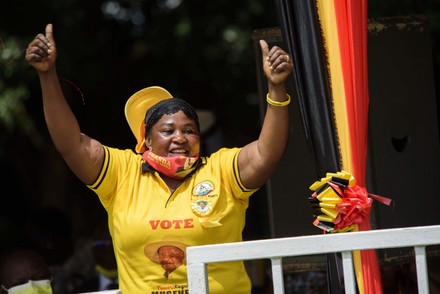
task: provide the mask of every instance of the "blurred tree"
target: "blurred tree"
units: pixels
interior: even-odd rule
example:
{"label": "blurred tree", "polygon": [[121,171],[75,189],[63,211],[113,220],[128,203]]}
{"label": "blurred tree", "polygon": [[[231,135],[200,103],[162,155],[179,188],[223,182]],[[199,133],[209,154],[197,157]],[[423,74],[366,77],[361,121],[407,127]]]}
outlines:
{"label": "blurred tree", "polygon": [[[150,85],[162,85],[177,97],[186,99],[196,107],[214,110],[221,128],[225,146],[242,145],[257,136],[259,121],[255,53],[251,38],[252,31],[261,28],[276,27],[278,23],[273,0],[224,0],[220,1],[186,0],[62,0],[25,1],[21,0],[0,0],[0,157],[1,167],[0,176],[3,187],[14,186],[13,195],[1,194],[4,202],[0,209],[0,216],[16,218],[17,212],[25,213],[32,207],[48,205],[60,207],[70,216],[76,216],[86,207],[97,212],[75,219],[75,235],[86,232],[103,217],[103,211],[93,194],[79,182],[67,168],[52,146],[44,124],[39,85],[35,72],[26,64],[23,53],[28,43],[37,33],[44,32],[45,24],[52,21],[59,51],[58,70],[67,98],[78,118],[83,131],[107,145],[123,148],[133,148],[135,143],[124,117],[123,109],[126,100],[133,92]],[[427,14],[431,20],[437,75],[440,61],[439,38],[440,25],[439,6],[436,0],[370,0],[370,15],[375,16],[414,14]]]}
{"label": "blurred tree", "polygon": [[23,207],[25,212],[32,207],[48,205],[60,207],[72,216],[82,210],[78,205],[97,208],[97,216],[86,215],[76,221],[76,228],[81,233],[91,227],[87,224],[102,216],[102,210],[97,200],[68,170],[52,146],[44,124],[39,85],[35,72],[26,64],[23,53],[29,41],[38,33],[44,32],[45,23],[52,22],[59,52],[58,69],[66,97],[79,120],[83,131],[108,145],[123,148],[133,148],[134,139],[125,121],[123,110],[126,99],[137,90],[150,85],[160,85],[170,90],[174,95],[188,100],[197,108],[214,110],[223,131],[226,145],[231,146],[246,143],[257,135],[259,113],[258,106],[255,57],[251,36],[252,31],[257,28],[276,26],[277,22],[272,1],[187,1],[173,0],[135,1],[94,1],[82,0],[52,1],[48,0],[36,2],[4,0],[0,2],[0,38],[2,42],[0,82],[0,139],[2,143],[0,158],[3,168],[1,181],[18,187],[0,213],[5,216]]}

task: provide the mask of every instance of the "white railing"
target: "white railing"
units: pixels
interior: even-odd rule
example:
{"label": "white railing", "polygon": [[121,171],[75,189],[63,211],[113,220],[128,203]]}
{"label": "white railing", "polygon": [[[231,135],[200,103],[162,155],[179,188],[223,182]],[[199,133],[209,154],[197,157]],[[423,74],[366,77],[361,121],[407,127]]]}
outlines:
{"label": "white railing", "polygon": [[418,287],[419,293],[429,293],[427,273],[426,246],[440,244],[440,226],[434,226],[414,227],[394,229],[375,230],[358,232],[329,234],[250,241],[200,246],[192,246],[187,248],[187,265],[189,293],[194,294],[202,294],[209,293],[209,288],[207,280],[207,263],[246,260],[270,259],[272,272],[274,293],[279,294],[284,294],[284,287],[282,261],[283,257],[303,256],[341,252],[346,294],[356,293],[355,276],[353,266],[352,251],[357,250],[414,247]]}

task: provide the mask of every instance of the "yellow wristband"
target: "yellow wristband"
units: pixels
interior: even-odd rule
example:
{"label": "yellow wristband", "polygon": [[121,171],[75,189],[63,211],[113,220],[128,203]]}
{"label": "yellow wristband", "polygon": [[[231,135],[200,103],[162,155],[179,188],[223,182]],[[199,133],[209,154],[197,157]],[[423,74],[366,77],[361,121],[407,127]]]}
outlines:
{"label": "yellow wristband", "polygon": [[289,105],[291,101],[291,97],[287,94],[286,95],[288,99],[285,101],[280,102],[272,100],[269,95],[269,93],[267,93],[266,98],[267,103],[274,106],[281,107]]}

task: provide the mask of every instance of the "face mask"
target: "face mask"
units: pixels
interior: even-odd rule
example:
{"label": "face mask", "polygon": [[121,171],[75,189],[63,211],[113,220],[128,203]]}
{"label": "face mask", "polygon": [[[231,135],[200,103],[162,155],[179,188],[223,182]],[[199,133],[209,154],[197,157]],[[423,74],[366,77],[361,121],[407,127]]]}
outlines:
{"label": "face mask", "polygon": [[33,281],[31,280],[26,283],[21,285],[15,286],[8,289],[6,289],[3,285],[2,288],[7,291],[7,293],[20,294],[52,294],[51,280],[43,280]]}
{"label": "face mask", "polygon": [[173,178],[178,179],[183,179],[187,175],[193,171],[196,167],[195,163],[197,162],[199,155],[197,155],[194,157],[179,156],[171,157],[163,157],[156,154],[150,151],[147,151],[142,154],[143,159],[151,165],[155,169],[159,172]]}

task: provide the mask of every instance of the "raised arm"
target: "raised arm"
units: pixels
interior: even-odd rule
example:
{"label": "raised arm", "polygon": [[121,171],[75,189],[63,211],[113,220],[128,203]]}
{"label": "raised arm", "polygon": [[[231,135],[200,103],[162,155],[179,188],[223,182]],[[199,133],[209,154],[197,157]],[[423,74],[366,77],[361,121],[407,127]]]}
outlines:
{"label": "raised arm", "polygon": [[77,120],[66,101],[60,85],[56,69],[57,50],[53,34],[53,28],[52,24],[48,24],[45,30],[45,34],[38,34],[30,43],[26,51],[26,61],[35,68],[39,77],[42,91],[44,112],[46,122],[51,138],[57,149],[76,176],[83,182],[87,184],[92,184],[98,176],[103,160],[103,149],[101,144],[97,141],[81,133]]}
{"label": "raised arm", "polygon": [[[275,46],[269,50],[268,44],[264,40],[260,40],[260,44],[262,52],[262,57],[263,69],[268,82],[268,101],[266,113],[260,134],[257,140],[245,146],[239,154],[238,161],[240,176],[243,184],[248,188],[257,188],[263,185],[271,175],[284,154],[288,140],[289,122],[289,115],[286,101],[290,99],[286,92],[285,81],[291,72],[293,67],[292,62],[286,52],[280,48]],[[286,102],[280,104],[279,102]]]}

